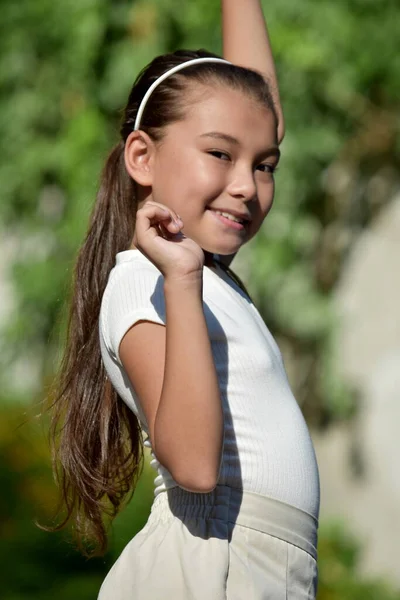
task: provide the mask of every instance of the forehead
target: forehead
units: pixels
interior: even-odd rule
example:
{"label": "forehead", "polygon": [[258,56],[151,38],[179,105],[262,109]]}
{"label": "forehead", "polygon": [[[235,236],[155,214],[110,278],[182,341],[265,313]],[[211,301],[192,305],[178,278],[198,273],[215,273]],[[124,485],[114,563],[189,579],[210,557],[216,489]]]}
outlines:
{"label": "forehead", "polygon": [[190,136],[200,136],[207,131],[220,131],[244,141],[250,139],[256,144],[266,145],[271,144],[276,144],[277,128],[275,116],[271,110],[250,96],[240,91],[221,86],[216,86],[212,90],[208,87],[197,85],[186,100],[187,104],[183,120],[173,124],[175,133]]}

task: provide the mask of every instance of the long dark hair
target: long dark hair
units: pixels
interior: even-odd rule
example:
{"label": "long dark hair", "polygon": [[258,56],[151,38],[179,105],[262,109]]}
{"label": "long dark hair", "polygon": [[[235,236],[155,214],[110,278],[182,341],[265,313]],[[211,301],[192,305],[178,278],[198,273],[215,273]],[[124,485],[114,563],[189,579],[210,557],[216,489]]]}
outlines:
{"label": "long dark hair", "polygon": [[[133,127],[140,102],[152,82],[168,69],[192,58],[217,56],[204,50],[182,51],[155,58],[139,75],[132,88],[124,114],[121,129],[121,139],[111,152],[105,164],[87,235],[78,256],[75,268],[67,341],[64,355],[51,399],[52,421],[51,430],[54,470],[60,490],[60,505],[66,508],[63,520],[53,529],[59,529],[72,519],[78,543],[85,554],[103,554],[107,545],[105,517],[113,518],[127,499],[132,495],[143,466],[143,442],[139,423],[135,415],[128,409],[112,387],[102,362],[98,334],[98,325],[101,300],[117,253],[130,247],[134,231],[137,206],[134,181],[128,176],[124,161],[124,144]],[[274,112],[273,104],[267,83],[257,72],[225,63],[204,63],[188,67],[168,78],[156,88],[146,107],[140,128],[156,141],[162,138],[165,126],[184,117],[188,101],[187,91],[195,84],[228,86],[249,95]],[[96,544],[91,550],[83,543],[89,539]]]}

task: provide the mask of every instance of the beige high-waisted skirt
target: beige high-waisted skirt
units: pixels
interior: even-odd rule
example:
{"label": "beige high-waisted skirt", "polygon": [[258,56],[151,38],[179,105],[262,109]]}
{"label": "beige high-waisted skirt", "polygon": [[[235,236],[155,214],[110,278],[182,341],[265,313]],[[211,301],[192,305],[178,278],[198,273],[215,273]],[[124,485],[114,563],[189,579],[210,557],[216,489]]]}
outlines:
{"label": "beige high-waisted skirt", "polygon": [[317,577],[317,522],[314,517],[294,507],[258,494],[219,485],[212,492],[203,494],[189,492],[177,487],[161,493],[155,498],[148,521],[144,527],[128,544],[108,574],[101,588],[98,600],[310,600],[316,597]]}

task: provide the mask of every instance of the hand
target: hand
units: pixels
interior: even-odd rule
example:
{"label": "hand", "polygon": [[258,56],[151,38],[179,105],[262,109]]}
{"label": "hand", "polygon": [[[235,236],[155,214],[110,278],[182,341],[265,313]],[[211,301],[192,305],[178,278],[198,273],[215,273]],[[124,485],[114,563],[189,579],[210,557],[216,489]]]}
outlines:
{"label": "hand", "polygon": [[140,250],[161,272],[167,279],[180,279],[201,276],[204,263],[204,253],[200,246],[182,233],[183,223],[174,211],[162,204],[152,201],[148,201],[137,211],[135,231],[133,241],[134,246]]}

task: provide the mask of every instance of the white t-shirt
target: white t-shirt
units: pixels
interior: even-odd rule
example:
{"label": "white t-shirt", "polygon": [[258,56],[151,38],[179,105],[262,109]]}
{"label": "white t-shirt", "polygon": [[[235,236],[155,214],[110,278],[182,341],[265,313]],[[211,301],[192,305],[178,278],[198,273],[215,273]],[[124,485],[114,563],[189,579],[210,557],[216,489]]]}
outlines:
{"label": "white t-shirt", "polygon": [[[221,400],[224,412],[224,444],[218,483],[271,497],[299,508],[318,518],[320,497],[318,469],[313,446],[303,415],[291,391],[278,347],[256,308],[246,295],[220,267],[204,267],[203,284],[203,306],[219,383]],[[119,345],[124,335],[133,324],[140,320],[146,320],[165,325],[166,321],[162,273],[138,250],[128,250],[118,254],[103,297],[100,315],[100,339],[102,356],[107,373],[117,392],[139,419],[143,430],[148,434],[148,426],[139,399],[124,370],[119,355]],[[152,452],[152,465],[158,472],[155,482],[155,495],[177,484]],[[147,439],[144,445],[151,446]]]}

